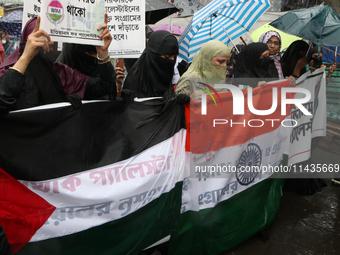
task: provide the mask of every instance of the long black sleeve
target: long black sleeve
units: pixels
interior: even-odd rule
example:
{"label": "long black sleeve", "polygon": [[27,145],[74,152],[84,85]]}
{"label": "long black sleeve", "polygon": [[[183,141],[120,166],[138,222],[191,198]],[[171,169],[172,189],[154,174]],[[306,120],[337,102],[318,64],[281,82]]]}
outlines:
{"label": "long black sleeve", "polygon": [[25,79],[25,75],[24,75],[17,71],[13,69],[10,69],[0,77],[0,116],[6,115],[13,107],[16,102],[16,99],[19,98],[24,84]]}
{"label": "long black sleeve", "polygon": [[109,95],[109,99],[116,97],[117,93],[116,84],[116,73],[110,61],[106,63],[102,64],[98,64],[97,75],[93,77],[91,76],[88,81],[85,93],[84,99],[96,99]]}

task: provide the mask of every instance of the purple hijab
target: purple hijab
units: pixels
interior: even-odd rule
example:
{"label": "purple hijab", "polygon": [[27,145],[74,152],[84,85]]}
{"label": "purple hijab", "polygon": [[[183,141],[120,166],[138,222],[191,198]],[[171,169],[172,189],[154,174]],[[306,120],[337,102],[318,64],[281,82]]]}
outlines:
{"label": "purple hijab", "polygon": [[[78,95],[79,97],[83,98],[85,93],[86,87],[87,81],[88,83],[89,76],[83,74],[63,64],[59,63],[54,63],[53,68],[56,72],[61,80],[63,89],[66,96],[67,95],[74,93]],[[6,59],[0,66],[0,77],[11,67],[15,64],[20,57],[22,53],[22,47],[20,46],[9,56]],[[27,22],[23,30],[20,40],[20,44],[26,43],[28,37],[33,31],[35,27],[37,19],[38,18],[34,17]]]}
{"label": "purple hijab", "polygon": [[[0,65],[0,77],[11,67],[15,64],[20,57],[22,53],[21,51],[21,47],[18,47],[12,54],[8,56],[4,62]],[[25,43],[27,41],[28,37],[33,31],[35,27],[37,18],[35,17],[34,17],[27,22],[23,30],[20,40],[20,44],[23,43]]]}

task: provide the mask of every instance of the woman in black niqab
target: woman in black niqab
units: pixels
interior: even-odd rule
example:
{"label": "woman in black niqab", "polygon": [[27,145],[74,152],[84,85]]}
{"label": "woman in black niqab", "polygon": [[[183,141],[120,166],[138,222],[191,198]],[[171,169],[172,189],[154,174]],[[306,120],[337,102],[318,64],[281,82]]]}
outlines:
{"label": "woman in black niqab", "polygon": [[243,51],[236,56],[236,60],[234,68],[234,77],[235,79],[233,83],[236,85],[248,85],[252,87],[258,87],[258,81],[269,81],[274,79],[278,79],[278,73],[274,63],[272,59],[267,56],[261,58],[263,53],[269,50],[267,45],[263,43],[251,43],[245,47]]}
{"label": "woman in black niqab", "polygon": [[97,74],[98,62],[96,58],[85,52],[96,53],[96,47],[92,45],[87,45],[68,43],[64,43],[63,46],[62,51],[56,61],[56,62],[60,62],[71,67],[72,68],[77,70],[86,75],[91,76],[96,76]]}
{"label": "woman in black niqab", "polygon": [[[305,57],[309,47],[308,43],[302,40],[299,40],[295,41],[288,47],[286,51],[283,55],[280,62],[281,62],[282,69],[284,76],[289,76],[294,74],[294,70],[297,64],[300,59]],[[300,72],[301,71],[300,69],[299,75],[294,75],[296,76],[300,76],[302,72]]]}
{"label": "woman in black niqab", "polygon": [[[152,33],[149,39],[147,46],[142,54],[130,71],[127,76],[123,88],[125,89],[132,90],[133,96],[141,98],[144,97],[158,97],[171,98],[175,95],[172,83],[172,79],[174,71],[174,67],[178,53],[178,43],[176,37],[171,34],[169,31],[159,30]],[[175,55],[174,60],[161,56],[170,56]]]}

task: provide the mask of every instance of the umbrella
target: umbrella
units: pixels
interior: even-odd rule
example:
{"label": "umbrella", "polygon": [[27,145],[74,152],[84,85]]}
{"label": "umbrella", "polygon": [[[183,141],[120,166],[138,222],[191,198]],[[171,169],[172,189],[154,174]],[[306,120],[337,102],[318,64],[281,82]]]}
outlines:
{"label": "umbrella", "polygon": [[153,28],[154,31],[161,30],[165,30],[170,31],[170,25],[171,27],[171,32],[173,35],[180,36],[183,32],[185,29],[185,28],[180,26],[167,24],[162,24],[160,25],[159,25]]}
{"label": "umbrella", "polygon": [[340,46],[340,17],[338,13],[333,9],[327,5],[323,6],[314,7],[306,9],[302,9],[290,11],[284,15],[270,23],[270,25],[286,33],[298,36],[313,42],[318,42],[316,43],[332,46]]}
{"label": "umbrella", "polygon": [[188,62],[191,62],[194,55],[201,47],[207,41],[216,39],[226,44],[239,37],[250,29],[251,27],[257,20],[270,6],[269,0],[215,0],[194,14],[193,18],[182,35],[179,40],[179,56]]}
{"label": "umbrella", "polygon": [[273,30],[279,33],[280,34],[282,43],[281,48],[283,50],[289,47],[289,45],[293,42],[297,40],[301,40],[302,38],[292,35],[285,33],[273,27],[268,23],[258,28],[251,33],[251,36],[254,41],[257,42],[261,35],[266,32],[269,31]]}
{"label": "umbrella", "polygon": [[10,4],[14,4],[23,5],[23,1],[25,0],[0,0],[1,5],[2,4],[6,4],[6,3]]}
{"label": "umbrella", "polygon": [[149,39],[150,35],[155,31],[148,25],[146,25],[145,28],[145,35],[146,39]]}
{"label": "umbrella", "polygon": [[0,18],[0,30],[7,33],[11,35],[20,36],[21,34],[22,23],[23,13],[22,11],[13,11]]}
{"label": "umbrella", "polygon": [[145,1],[145,5],[146,19],[145,17],[146,24],[153,24],[162,19],[180,10],[173,5],[174,4],[169,3],[165,0],[147,0]]}

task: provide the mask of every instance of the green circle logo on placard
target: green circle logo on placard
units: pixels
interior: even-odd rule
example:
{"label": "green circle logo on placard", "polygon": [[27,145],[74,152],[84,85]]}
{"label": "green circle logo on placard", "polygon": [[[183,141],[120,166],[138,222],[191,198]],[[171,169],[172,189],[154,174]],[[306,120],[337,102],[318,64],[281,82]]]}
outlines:
{"label": "green circle logo on placard", "polygon": [[63,17],[63,8],[60,2],[56,0],[54,0],[48,5],[47,16],[51,22],[55,23],[59,23],[62,21]]}

